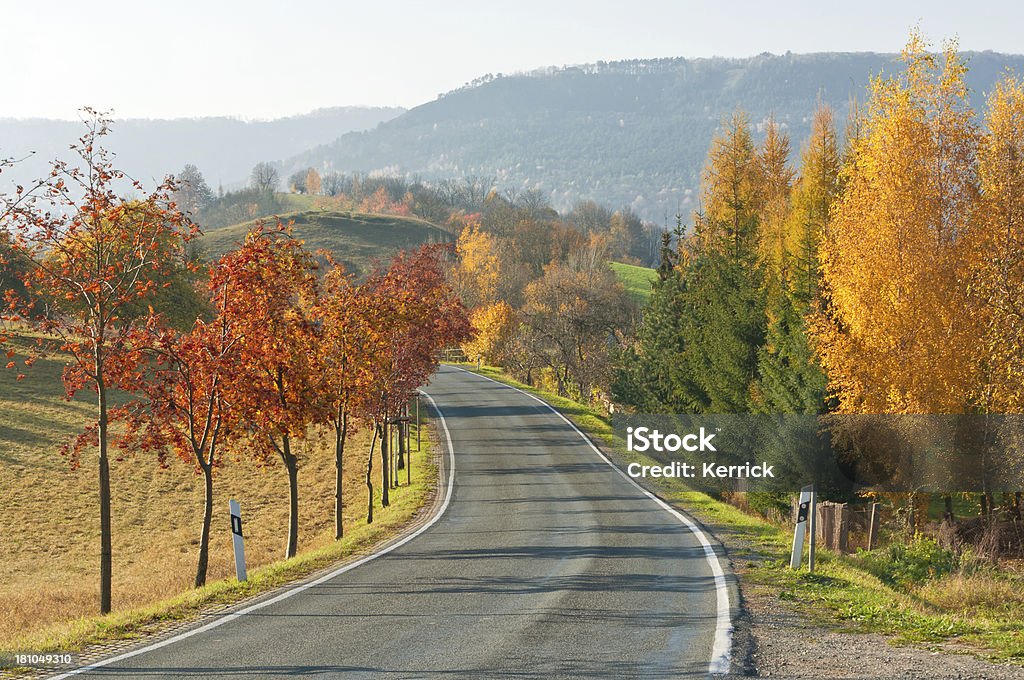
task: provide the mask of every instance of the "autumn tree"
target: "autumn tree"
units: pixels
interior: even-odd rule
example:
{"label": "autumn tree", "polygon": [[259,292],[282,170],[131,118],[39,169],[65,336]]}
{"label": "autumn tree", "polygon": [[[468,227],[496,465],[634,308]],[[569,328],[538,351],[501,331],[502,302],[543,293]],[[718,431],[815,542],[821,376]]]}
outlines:
{"label": "autumn tree", "polygon": [[789,165],[790,144],[789,139],[772,117],[767,124],[765,138],[757,155],[760,174],[760,200],[763,206],[758,221],[758,241],[760,257],[771,285],[780,287],[789,267],[785,226],[790,206],[790,195],[795,172]]}
{"label": "autumn tree", "polygon": [[[839,191],[840,158],[831,112],[827,107],[819,106],[812,123],[812,131],[801,155],[800,176],[793,189],[790,210],[783,223],[775,222],[773,229],[762,229],[763,234],[783,239],[772,243],[776,279],[768,286],[766,304],[767,322],[765,344],[758,351],[758,381],[755,392],[755,409],[772,413],[817,413],[825,407],[826,378],[807,335],[806,316],[816,309],[818,298],[819,245],[829,225],[831,208]],[[773,200],[766,201],[766,220],[776,221],[780,216],[771,214]]]}
{"label": "autumn tree", "polygon": [[464,344],[463,348],[468,358],[472,361],[478,360],[494,364],[500,364],[506,359],[514,330],[515,312],[511,306],[502,299],[495,303],[472,310],[469,317],[474,333],[473,339]]}
{"label": "autumn tree", "polygon": [[623,287],[607,264],[606,251],[594,243],[578,252],[566,263],[554,262],[546,267],[543,276],[529,285],[525,291],[526,303],[522,310],[522,319],[533,341],[531,350],[551,368],[560,395],[570,394],[582,400],[591,400],[594,386],[606,384],[611,370],[610,347],[615,341],[616,334],[627,324],[629,306]]}
{"label": "autumn tree", "polygon": [[322,186],[320,174],[313,168],[309,168],[306,173],[305,180],[305,193],[312,195],[319,195],[321,192],[321,186]]}
{"label": "autumn tree", "polygon": [[1020,413],[1024,407],[1024,261],[1024,83],[1020,78],[1008,76],[998,83],[989,99],[985,134],[982,138],[979,154],[980,204],[976,212],[975,271],[971,284],[984,324],[978,355],[983,378],[975,400],[989,413]]}
{"label": "autumn tree", "polygon": [[[759,239],[765,201],[764,160],[753,144],[745,114],[737,111],[711,145],[701,196],[707,211],[695,215],[694,234],[681,242],[680,264],[684,281],[681,303],[686,311],[680,328],[686,371],[684,402],[701,411],[715,413],[743,412],[750,408],[751,388],[756,376],[757,352],[764,340],[764,263],[760,258]],[[778,201],[784,201],[787,183],[785,157],[789,147],[780,137],[771,149],[771,168],[780,175],[775,178]]]}
{"label": "autumn tree", "polygon": [[970,346],[979,331],[969,310],[965,281],[968,270],[972,207],[977,199],[975,163],[977,134],[964,83],[965,66],[951,44],[939,55],[930,54],[920,36],[914,33],[904,51],[905,72],[897,77],[873,80],[867,112],[842,174],[843,190],[821,249],[823,292],[829,313],[817,316],[814,329],[822,360],[841,411],[860,413],[960,413],[966,408],[976,380]]}
{"label": "autumn tree", "polygon": [[298,541],[298,476],[299,460],[296,442],[305,438],[311,424],[323,421],[323,401],[317,398],[321,372],[316,349],[318,328],[313,315],[318,292],[313,260],[292,233],[290,227],[279,224],[274,230],[258,226],[249,232],[241,246],[221,259],[211,276],[211,285],[215,290],[225,287],[245,293],[229,297],[225,312],[231,319],[233,333],[238,337],[239,369],[232,374],[231,394],[239,417],[250,425],[253,454],[262,460],[279,458],[287,471],[289,487],[289,519],[285,558],[296,556]]}
{"label": "autumn tree", "polygon": [[455,284],[460,297],[469,308],[489,305],[497,301],[499,281],[502,275],[496,237],[482,229],[479,222],[473,221],[466,225],[461,231],[456,247],[457,263],[455,271]]}
{"label": "autumn tree", "polygon": [[[381,306],[376,315],[381,322],[378,332],[383,333],[380,349],[376,351],[372,382],[369,389],[371,396],[370,415],[381,431],[382,505],[389,504],[390,464],[388,446],[390,426],[417,389],[426,383],[437,367],[440,349],[458,345],[472,336],[472,330],[464,306],[447,281],[442,259],[442,246],[424,246],[410,254],[401,253],[394,258],[386,271],[378,274],[366,284]],[[405,464],[400,454],[397,461],[399,468]]]}
{"label": "autumn tree", "polygon": [[[374,298],[369,288],[356,283],[341,265],[332,261],[323,281],[323,291],[318,302],[315,314],[322,324],[317,345],[322,384],[319,389],[326,406],[322,415],[334,433],[336,477],[335,518],[335,539],[343,537],[343,473],[346,442],[356,416],[372,408],[373,396],[370,392],[377,361],[385,350],[381,325],[388,320],[381,317],[381,300]],[[370,486],[370,510],[372,514],[372,482]]]}
{"label": "autumn tree", "polygon": [[630,208],[622,208],[611,215],[608,232],[610,241],[610,254],[613,259],[644,262],[650,258],[647,249],[648,244],[643,223],[639,217]]}
{"label": "autumn tree", "polygon": [[736,111],[724,124],[718,135],[713,139],[702,181],[702,213],[698,214],[695,226],[696,239],[691,242],[692,247],[702,251],[718,250],[729,251],[738,256],[756,244],[760,212],[763,204],[763,187],[761,167],[751,135],[748,118],[742,111]]}
{"label": "autumn tree", "polygon": [[[76,467],[84,450],[96,447],[98,467],[100,524],[100,611],[107,614],[111,609],[112,554],[109,453],[111,443],[112,391],[138,389],[145,337],[144,328],[154,322],[154,313],[138,315],[138,305],[159,290],[172,263],[180,260],[184,242],[197,233],[186,217],[172,206],[172,194],[177,186],[169,179],[150,193],[115,169],[102,142],[111,121],[87,109],[86,132],[72,148],[80,160],[80,167],[57,161],[45,183],[46,206],[32,202],[17,204],[6,216],[5,222],[14,234],[11,246],[26,267],[22,282],[35,304],[14,309],[7,316],[28,325],[47,338],[55,338],[59,349],[71,357],[62,377],[68,396],[86,388],[96,393],[96,419],[65,449]],[[117,192],[131,187],[140,197],[128,201]]]}
{"label": "autumn tree", "polygon": [[235,335],[231,299],[243,292],[232,288],[230,280],[219,278],[210,293],[218,314],[212,322],[197,320],[189,332],[181,333],[168,329],[155,328],[147,353],[152,357],[149,370],[138,391],[147,397],[139,412],[129,418],[125,446],[140,445],[163,452],[169,450],[202,473],[204,480],[204,505],[194,586],[201,587],[206,583],[209,560],[209,545],[213,506],[214,470],[219,467],[225,438],[238,432],[233,401],[231,377],[239,371],[239,344],[243,339]]}
{"label": "autumn tree", "polygon": [[785,248],[788,258],[788,286],[804,313],[819,294],[819,250],[820,244],[830,225],[832,207],[840,192],[840,171],[842,162],[831,108],[820,104],[812,120],[811,133],[802,151],[799,179],[793,189],[792,206],[785,229]]}

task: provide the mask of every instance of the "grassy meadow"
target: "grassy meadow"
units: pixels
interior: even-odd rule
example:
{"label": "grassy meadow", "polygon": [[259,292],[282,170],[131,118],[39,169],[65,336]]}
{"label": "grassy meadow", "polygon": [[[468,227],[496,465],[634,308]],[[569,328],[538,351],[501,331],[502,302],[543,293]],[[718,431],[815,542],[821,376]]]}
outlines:
{"label": "grassy meadow", "polygon": [[[84,453],[81,468],[73,471],[59,453],[60,446],[92,417],[91,397],[65,402],[59,379],[63,364],[53,360],[40,360],[19,383],[13,371],[0,371],[0,554],[0,650],[73,648],[110,634],[111,623],[94,616],[98,610],[99,531],[96,458]],[[235,585],[227,500],[232,497],[241,503],[251,581],[270,587],[301,574],[277,566],[284,554],[287,517],[287,475],[281,464],[260,468],[240,454],[227,459],[215,478],[215,505],[207,593],[182,600],[180,594],[192,591],[203,500],[202,477],[180,460],[169,460],[168,469],[161,469],[153,454],[139,454],[120,458],[112,451],[113,585],[113,622],[122,616],[122,633],[167,615],[167,608],[159,604],[171,597],[179,618],[209,599],[223,599],[227,590],[222,578]],[[376,508],[374,525],[365,526],[366,489],[363,480],[369,433],[361,432],[350,438],[346,467],[345,528],[351,539],[338,546],[333,539],[334,454],[332,437],[304,442],[300,456],[300,555],[291,562],[320,567],[350,552],[362,550],[412,518],[425,501],[437,475],[426,452],[412,452],[414,485],[394,491],[393,504],[386,512]],[[379,465],[375,465],[375,486],[379,488]],[[237,594],[251,594],[251,587],[242,587]]]}
{"label": "grassy meadow", "polygon": [[611,262],[610,266],[619,280],[624,286],[628,295],[640,305],[645,304],[652,294],[652,284],[658,279],[657,270],[644,267],[617,262]]}

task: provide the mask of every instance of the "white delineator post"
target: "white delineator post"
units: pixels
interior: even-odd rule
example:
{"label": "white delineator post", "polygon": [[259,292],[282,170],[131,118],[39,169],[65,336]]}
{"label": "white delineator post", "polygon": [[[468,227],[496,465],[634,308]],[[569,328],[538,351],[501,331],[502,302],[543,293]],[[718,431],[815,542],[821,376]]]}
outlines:
{"label": "white delineator post", "polygon": [[817,528],[816,495],[815,485],[810,485],[810,509],[808,523],[809,544],[808,557],[808,566],[809,572],[813,572],[815,568],[815,552]]}
{"label": "white delineator post", "polygon": [[233,542],[235,566],[237,580],[241,582],[247,580],[241,518],[240,511],[240,505],[237,501],[233,499],[229,501],[229,508],[231,519],[231,526]]}
{"label": "white delineator post", "polygon": [[805,535],[807,531],[808,518],[813,511],[812,498],[813,500],[813,484],[802,488],[800,494],[798,511],[793,541],[790,565],[792,569],[798,569],[802,561],[803,548]]}

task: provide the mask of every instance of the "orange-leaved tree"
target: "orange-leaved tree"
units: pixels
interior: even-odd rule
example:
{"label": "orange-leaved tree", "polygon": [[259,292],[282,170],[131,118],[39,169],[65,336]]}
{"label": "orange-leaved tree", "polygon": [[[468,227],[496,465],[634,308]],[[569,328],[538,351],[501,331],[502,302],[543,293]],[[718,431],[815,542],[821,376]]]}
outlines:
{"label": "orange-leaved tree", "polygon": [[[315,313],[321,324],[318,347],[322,382],[320,393],[325,405],[322,415],[335,433],[336,496],[335,503],[335,538],[340,539],[343,535],[343,465],[346,440],[353,425],[353,414],[358,414],[370,397],[368,391],[373,381],[374,360],[384,349],[380,315],[381,305],[337,263],[327,256],[331,269],[324,275],[323,288]],[[372,482],[369,493],[372,505]]]}
{"label": "orange-leaved tree", "polygon": [[[109,120],[88,109],[87,131],[72,148],[78,155],[81,166],[56,161],[37,202],[26,201],[9,208],[5,222],[13,232],[11,247],[25,267],[23,280],[30,302],[24,304],[11,297],[5,317],[42,335],[41,351],[58,349],[71,358],[62,376],[68,397],[84,389],[94,391],[97,401],[96,420],[64,448],[74,466],[80,465],[82,452],[95,446],[98,456],[100,531],[100,611],[107,614],[111,609],[112,554],[109,456],[111,418],[117,414],[110,401],[113,390],[135,391],[141,384],[145,345],[157,315],[145,304],[167,281],[169,274],[183,259],[183,244],[197,231],[172,203],[173,182],[168,180],[150,192],[115,168],[100,142],[109,130]],[[129,189],[141,195],[129,201],[117,193]]]}
{"label": "orange-leaved tree", "polygon": [[213,475],[221,460],[220,454],[228,437],[239,432],[232,388],[239,385],[231,379],[241,371],[239,346],[242,340],[233,315],[236,297],[246,294],[231,277],[215,276],[221,265],[219,261],[211,269],[210,299],[216,314],[212,321],[197,320],[188,332],[182,333],[166,328],[156,328],[147,351],[152,357],[146,379],[141,382],[140,389],[147,399],[129,424],[126,444],[145,437],[160,451],[172,450],[180,459],[194,466],[204,477],[204,507],[195,580],[195,587],[205,586],[209,560],[209,544],[213,506]]}
{"label": "orange-leaved tree", "polygon": [[842,413],[960,413],[967,407],[976,382],[973,348],[978,329],[965,284],[969,270],[971,213],[977,199],[975,163],[977,134],[964,80],[965,66],[951,44],[941,56],[930,53],[920,37],[914,33],[903,54],[907,69],[899,78],[873,79],[868,110],[842,173],[843,188],[821,247],[822,290],[827,310],[812,323],[822,361]]}
{"label": "orange-leaved tree", "polygon": [[989,99],[986,132],[982,139],[979,155],[979,174],[982,206],[976,213],[977,224],[975,266],[972,289],[984,316],[985,327],[980,354],[983,378],[977,399],[986,412],[1017,413],[1024,411],[1024,81],[1017,77],[1008,77],[997,84]]}
{"label": "orange-leaved tree", "polygon": [[232,406],[250,429],[253,455],[261,462],[279,457],[289,475],[289,519],[285,555],[287,559],[296,555],[298,543],[298,476],[299,460],[295,442],[305,438],[310,425],[323,421],[324,402],[320,399],[321,379],[317,348],[319,328],[313,314],[319,292],[314,260],[294,236],[290,226],[278,224],[275,228],[256,227],[248,232],[241,247],[223,256],[212,272],[211,287],[215,290],[227,285],[240,294],[226,297],[222,313],[227,314],[237,339],[237,366],[228,385]]}

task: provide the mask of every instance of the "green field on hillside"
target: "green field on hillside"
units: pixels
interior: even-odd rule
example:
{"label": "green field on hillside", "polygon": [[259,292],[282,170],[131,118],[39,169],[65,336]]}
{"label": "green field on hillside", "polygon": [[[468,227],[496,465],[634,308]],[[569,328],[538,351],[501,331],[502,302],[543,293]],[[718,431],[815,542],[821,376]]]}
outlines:
{"label": "green field on hillside", "polygon": [[618,262],[611,262],[610,266],[624,286],[628,294],[641,305],[645,304],[651,296],[653,282],[658,278],[657,270]]}
{"label": "green field on hillside", "polygon": [[[417,218],[387,215],[377,215],[347,211],[319,210],[303,210],[280,215],[282,222],[293,222],[296,236],[304,240],[310,250],[326,249],[330,251],[350,270],[364,274],[377,262],[384,263],[399,251],[413,249],[424,243],[450,242],[454,238],[440,227]],[[214,258],[235,247],[244,237],[245,233],[259,221],[272,225],[277,221],[270,217],[229,226],[205,230],[201,243],[207,257]]]}

